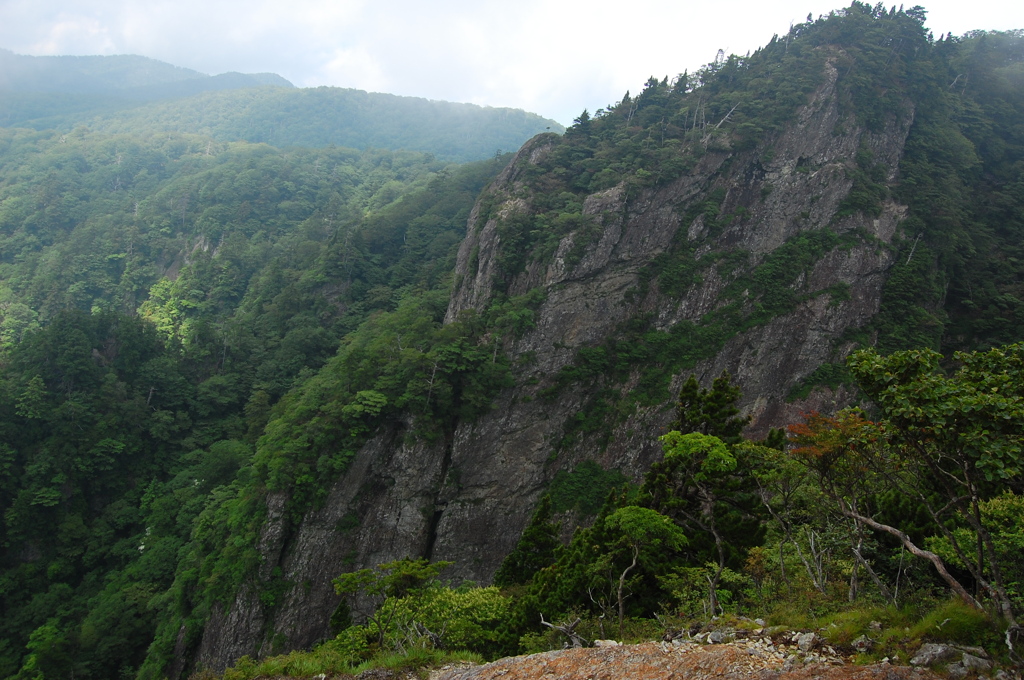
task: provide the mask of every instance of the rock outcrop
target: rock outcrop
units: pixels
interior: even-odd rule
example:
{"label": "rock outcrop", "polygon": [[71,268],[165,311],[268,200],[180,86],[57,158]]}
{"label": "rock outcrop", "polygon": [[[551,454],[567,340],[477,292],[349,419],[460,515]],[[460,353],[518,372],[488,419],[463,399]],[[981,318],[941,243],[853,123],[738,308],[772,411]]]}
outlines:
{"label": "rock outcrop", "polygon": [[512,678],[528,680],[557,677],[566,680],[583,680],[601,678],[629,678],[637,680],[661,680],[667,678],[728,678],[738,680],[753,678],[768,680],[872,680],[880,678],[887,680],[930,680],[939,677],[933,673],[903,666],[884,664],[856,666],[839,661],[826,662],[822,661],[786,660],[749,643],[704,646],[688,644],[680,645],[646,643],[642,644],[583,649],[571,649],[504,659],[486,665],[451,669],[431,676],[437,680],[493,680],[499,678]]}
{"label": "rock outcrop", "polygon": [[[708,150],[691,171],[663,186],[630,192],[622,185],[586,197],[583,208],[602,228],[579,257],[569,258],[579,234],[566,234],[549,262],[533,262],[507,284],[511,296],[542,286],[547,295],[537,312],[535,327],[505,346],[516,367],[516,386],[502,392],[489,413],[474,422],[460,423],[447,440],[429,445],[406,439],[399,425],[373,438],[331,490],[324,506],[308,515],[292,536],[279,535],[273,506],[262,539],[266,574],[276,567],[292,587],[267,618],[256,595],[244,588],[230,608],[213,616],[204,633],[197,664],[218,670],[244,654],[261,654],[309,646],[329,635],[329,621],[339,601],[329,581],[340,572],[410,555],[457,561],[448,577],[486,583],[516,542],[533,509],[555,474],[589,459],[637,480],[660,453],[656,437],[672,420],[671,402],[637,409],[600,441],[581,436],[574,445],[557,449],[569,422],[590,398],[585,389],[565,389],[545,401],[539,397],[559,370],[573,362],[579,349],[598,344],[639,313],[651,314],[655,329],[669,329],[686,320],[694,323],[721,306],[730,273],[722,261],[709,266],[698,283],[680,298],[661,293],[656,282],[641,290],[641,273],[680,236],[694,244],[696,257],[728,249],[746,251],[753,267],[799,233],[827,228],[859,237],[822,255],[794,285],[809,293],[790,311],[732,336],[718,351],[672,378],[671,394],[691,371],[706,385],[726,369],[744,392],[742,407],[752,418],[749,433],[758,436],[813,409],[828,410],[849,400],[850,395],[821,388],[802,401],[786,401],[791,389],[823,363],[841,361],[852,345],[843,342],[844,334],[861,327],[876,314],[893,253],[886,245],[893,239],[905,208],[889,200],[877,216],[838,214],[853,185],[849,172],[859,149],[869,149],[891,183],[895,179],[911,117],[895,117],[879,132],[868,132],[840,110],[835,71],[830,65],[824,82],[783,132],[747,151]],[[543,135],[526,144],[487,192],[471,217],[459,255],[448,320],[469,309],[484,310],[492,297],[502,249],[499,226],[504,215],[533,209],[523,183],[524,172],[544,159],[558,139]],[[680,216],[715,190],[724,191],[721,212],[738,216],[717,234],[709,234],[700,216],[685,225]]]}

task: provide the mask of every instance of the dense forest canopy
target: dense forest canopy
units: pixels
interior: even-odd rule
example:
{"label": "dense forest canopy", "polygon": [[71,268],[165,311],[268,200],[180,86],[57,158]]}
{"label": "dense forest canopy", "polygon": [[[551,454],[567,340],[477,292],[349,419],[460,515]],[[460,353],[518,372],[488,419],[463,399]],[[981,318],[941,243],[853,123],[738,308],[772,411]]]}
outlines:
{"label": "dense forest canopy", "polygon": [[[665,456],[637,486],[595,467],[587,492],[617,490],[588,504],[591,524],[563,547],[553,513],[581,506],[577,497],[543,500],[493,588],[449,590],[434,582],[441,569],[401,561],[338,580],[338,594],[369,593],[409,626],[413,611],[466,611],[450,642],[491,656],[547,645],[537,616],[585,616],[594,628],[666,612],[707,615],[769,606],[835,609],[847,598],[895,604],[926,601],[955,582],[976,605],[994,602],[1011,633],[1020,610],[1020,376],[1024,266],[1024,35],[1018,32],[931,37],[921,11],[856,4],[798,26],[750,56],[724,56],[695,73],[648,81],[642,91],[591,115],[585,111],[522,184],[537,212],[501,223],[501,273],[488,306],[444,325],[456,252],[480,193],[510,159],[493,152],[546,122],[521,112],[416,101],[400,112],[396,98],[342,90],[240,89],[101,112],[75,97],[5,99],[3,116],[40,129],[0,128],[0,601],[0,677],[160,678],[180,653],[194,651],[208,617],[248,586],[271,611],[289,586],[280,573],[261,574],[257,543],[269,493],[283,496],[286,536],[323,497],[369,437],[386,428],[423,442],[442,441],[489,409],[496,394],[516,379],[506,348],[532,326],[544,288],[514,294],[507,286],[533,263],[549,261],[563,235],[588,226],[582,203],[590,193],[619,186],[632,197],[681,177],[709,151],[750,150],[773,139],[820,84],[827,61],[836,68],[842,109],[868,130],[913,120],[896,183],[890,189],[869,151],[850,160],[853,187],[841,211],[871,215],[890,197],[909,206],[879,314],[853,341],[879,349],[823,371],[817,380],[858,384],[879,410],[812,417],[792,430],[792,456],[779,432],[760,442],[743,440],[728,375],[706,390],[686,382],[674,429],[661,439]],[[807,264],[846,238],[826,229],[786,243],[732,285],[737,302],[703,324],[663,333],[638,322],[552,378],[553,391],[602,379],[634,384],[630,405],[663,399],[670,373],[683,371],[729,338],[799,304],[791,284]],[[681,297],[702,274],[693,250],[679,238],[645,274],[647,283]],[[339,608],[333,651],[354,664],[397,640],[397,628],[353,626]],[[687,215],[713,233],[736,217],[719,211],[725,196],[710,196]],[[949,578],[902,560],[909,544],[944,560]],[[625,409],[610,397],[578,423],[593,428]],[[962,641],[991,644],[995,628],[984,623]],[[731,258],[741,272],[746,254],[719,251],[702,262]],[[485,192],[471,229],[493,209]],[[406,138],[396,133],[412,118],[420,126]],[[740,305],[744,290],[757,290],[756,304]],[[437,158],[488,158],[456,166]],[[956,477],[952,486],[926,483],[944,474]],[[480,130],[468,147],[457,138]]]}
{"label": "dense forest canopy", "polygon": [[[77,667],[107,678],[124,664],[138,664],[153,633],[146,597],[165,590],[207,495],[250,466],[253,448],[276,401],[335,354],[340,339],[374,313],[391,313],[403,299],[444,288],[474,198],[507,158],[449,167],[421,153],[339,149],[281,151],[264,145],[228,144],[193,136],[110,136],[80,129],[69,134],[14,130],[2,131],[0,283],[3,375],[4,545],[4,675],[16,673],[28,629],[84,618],[99,602],[113,599],[88,653],[76,643]],[[444,303],[438,300],[423,322],[436,325]]]}

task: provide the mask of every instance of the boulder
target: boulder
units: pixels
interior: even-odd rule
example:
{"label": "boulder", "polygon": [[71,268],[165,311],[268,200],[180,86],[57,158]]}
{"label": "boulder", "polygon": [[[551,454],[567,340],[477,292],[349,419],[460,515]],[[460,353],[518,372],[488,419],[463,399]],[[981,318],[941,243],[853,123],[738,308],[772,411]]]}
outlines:
{"label": "boulder", "polygon": [[948,678],[955,680],[961,680],[967,676],[969,670],[960,662],[955,662],[957,663],[950,664],[947,669]]}
{"label": "boulder", "polygon": [[873,647],[875,641],[862,634],[852,642],[852,645],[858,652],[863,653],[869,652]]}
{"label": "boulder", "polygon": [[921,646],[914,656],[910,659],[910,664],[916,666],[930,666],[937,663],[951,661],[963,653],[954,647],[949,645],[932,643],[926,643]]}
{"label": "boulder", "polygon": [[964,653],[960,662],[967,670],[979,673],[986,672],[990,670],[992,666],[991,662],[977,656],[968,653]]}
{"label": "boulder", "polygon": [[802,652],[806,653],[812,650],[818,640],[818,636],[814,632],[809,632],[800,635],[797,637],[796,642],[798,649]]}

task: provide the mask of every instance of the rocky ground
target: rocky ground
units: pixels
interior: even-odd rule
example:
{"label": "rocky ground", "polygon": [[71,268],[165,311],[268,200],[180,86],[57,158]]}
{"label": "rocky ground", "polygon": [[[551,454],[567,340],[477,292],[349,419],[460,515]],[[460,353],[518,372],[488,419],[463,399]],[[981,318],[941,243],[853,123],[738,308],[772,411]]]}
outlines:
{"label": "rocky ground", "polygon": [[441,669],[431,680],[539,680],[543,679],[596,680],[627,678],[633,680],[678,679],[701,680],[708,678],[772,680],[808,680],[815,678],[830,680],[931,680],[939,677],[929,671],[905,666],[886,665],[852,666],[837,658],[821,655],[804,658],[778,650],[758,641],[743,641],[715,645],[655,643],[570,649],[503,659],[484,665]]}
{"label": "rocky ground", "polygon": [[[594,647],[574,648],[500,659],[488,664],[455,664],[431,671],[429,680],[665,680],[669,679],[690,680],[720,679],[739,680],[960,680],[967,678],[991,678],[995,680],[1021,680],[1020,673],[994,667],[985,651],[979,648],[944,644],[923,644],[909,660],[884,658],[881,662],[867,665],[854,664],[855,657],[834,648],[818,634],[775,627],[745,631],[732,629],[691,634],[681,630],[662,641],[625,645],[612,641],[597,640]],[[360,674],[355,680],[416,680],[417,674],[375,669]],[[844,651],[869,651],[874,641],[863,635]]]}
{"label": "rocky ground", "polygon": [[[489,664],[456,666],[440,669],[431,674],[431,680],[544,680],[557,678],[567,680],[599,680],[617,678],[648,680],[676,678],[690,680],[717,678],[752,680],[934,680],[941,677],[956,678],[990,676],[1000,680],[1019,680],[1019,675],[995,669],[982,649],[925,643],[909,661],[909,665],[901,665],[898,658],[869,665],[854,665],[852,656],[844,656],[816,633],[758,629],[748,636],[713,631],[664,641],[622,646],[612,641],[598,641],[594,648],[576,648],[502,659]],[[853,648],[865,651],[873,642],[864,635],[853,642]],[[942,669],[941,676],[929,667]]]}

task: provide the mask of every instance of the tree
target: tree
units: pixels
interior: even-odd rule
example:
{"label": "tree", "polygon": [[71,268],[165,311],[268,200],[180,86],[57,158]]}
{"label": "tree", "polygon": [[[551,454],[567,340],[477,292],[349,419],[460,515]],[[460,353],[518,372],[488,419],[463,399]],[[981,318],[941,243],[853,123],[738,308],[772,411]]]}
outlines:
{"label": "tree", "polygon": [[677,405],[677,418],[671,429],[676,430],[684,434],[692,432],[714,436],[729,444],[737,443],[741,439],[740,434],[749,421],[750,417],[739,417],[740,410],[734,405],[741,395],[740,389],[731,383],[731,375],[725,370],[714,380],[711,389],[702,389],[692,373],[680,390]]}
{"label": "tree", "polygon": [[[856,487],[869,478],[917,498],[933,519],[935,529],[1007,622],[1006,642],[1012,654],[1019,657],[1013,646],[1021,635],[1012,598],[1008,592],[1003,559],[983,518],[983,502],[1008,488],[1019,488],[1024,457],[1024,342],[980,352],[954,354],[958,367],[947,375],[940,370],[941,355],[931,350],[908,350],[885,357],[870,349],[853,353],[847,362],[850,371],[881,412],[878,424],[863,420],[843,433],[823,428],[800,435],[797,440],[820,474],[824,486],[838,503],[843,514],[874,529],[894,536],[912,553],[930,561],[947,584],[965,601],[980,609],[981,603],[947,568],[939,554],[920,548],[901,528],[877,520],[863,504],[864,493]],[[969,544],[953,529],[958,525],[969,527]]]}
{"label": "tree", "polygon": [[501,587],[527,583],[537,571],[553,564],[555,560],[555,550],[560,544],[558,537],[558,522],[552,522],[552,504],[550,496],[546,494],[541,500],[530,521],[524,530],[515,548],[503,561],[494,577],[494,585]]}
{"label": "tree", "polygon": [[[821,593],[825,593],[825,584],[814,544],[816,516],[819,520],[821,506],[818,501],[822,494],[817,484],[813,483],[812,473],[799,459],[782,450],[748,443],[749,448],[755,448],[760,464],[753,467],[753,477],[758,487],[758,494],[763,505],[773,519],[781,533],[778,557],[782,580],[788,583],[784,551],[787,544],[792,544],[814,588]],[[808,535],[810,556],[806,555],[797,534],[802,527]]]}
{"label": "tree", "polygon": [[620,536],[619,543],[625,546],[631,554],[632,560],[619,576],[617,587],[619,637],[622,638],[625,607],[625,584],[627,576],[639,563],[641,555],[659,551],[675,551],[686,545],[687,541],[681,529],[667,517],[651,509],[637,506],[627,506],[618,509],[605,519],[606,526]]}
{"label": "tree", "polygon": [[737,461],[730,448],[720,438],[695,432],[684,434],[673,430],[660,438],[665,458],[652,466],[645,479],[641,494],[650,505],[678,519],[694,533],[703,532],[713,537],[717,564],[717,569],[709,584],[712,613],[718,610],[716,590],[727,561],[727,540],[720,527],[721,505],[728,493],[727,488],[737,467]]}
{"label": "tree", "polygon": [[[810,493],[824,496],[838,502],[841,515],[853,522],[852,531],[844,532],[851,541],[851,551],[856,563],[851,571],[849,596],[851,601],[856,598],[858,587],[858,571],[862,566],[875,583],[883,597],[888,600],[894,599],[887,587],[862,554],[865,522],[858,517],[876,503],[879,493],[889,488],[889,480],[875,468],[865,466],[863,457],[876,445],[875,424],[865,419],[858,409],[848,409],[831,418],[815,413],[807,414],[804,423],[789,426],[794,457],[778,465],[775,470],[782,473],[781,481],[788,477],[799,480],[800,472],[816,474],[816,483],[809,483]],[[810,564],[800,556],[812,577],[815,587],[824,592],[825,580],[819,565],[821,560],[812,543]],[[823,506],[816,503],[819,515],[829,515]],[[766,488],[771,486],[770,475],[765,475]],[[812,563],[817,573],[809,571]]]}
{"label": "tree", "polygon": [[[433,562],[423,558],[414,560],[406,558],[382,564],[374,568],[368,568],[340,575],[333,582],[337,594],[351,596],[356,604],[350,604],[351,610],[356,612],[372,623],[377,630],[378,642],[383,643],[398,612],[398,604],[401,599],[422,590],[434,582],[441,571],[454,563],[445,561]],[[361,593],[366,597],[361,602],[356,596]],[[371,605],[369,609],[362,606],[367,603]]]}

